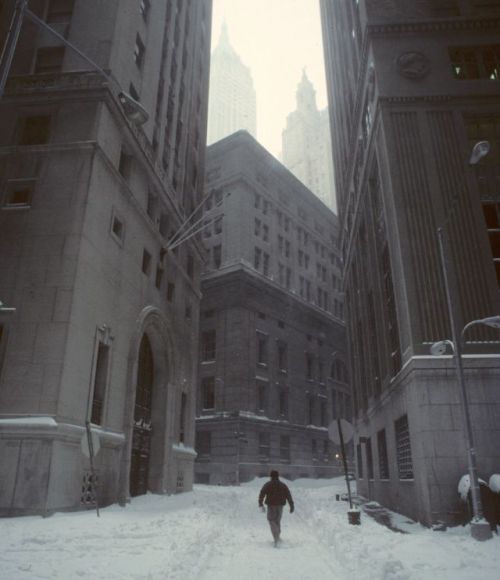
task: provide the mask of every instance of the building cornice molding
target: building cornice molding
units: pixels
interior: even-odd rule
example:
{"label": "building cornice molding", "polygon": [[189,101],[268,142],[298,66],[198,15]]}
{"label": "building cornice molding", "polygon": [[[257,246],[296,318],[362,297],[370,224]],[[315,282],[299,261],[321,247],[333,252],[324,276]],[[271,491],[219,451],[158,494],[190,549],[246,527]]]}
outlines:
{"label": "building cornice molding", "polygon": [[375,36],[393,34],[421,33],[469,31],[480,30],[489,30],[500,29],[500,18],[492,18],[488,19],[484,18],[472,19],[437,20],[395,22],[371,24],[367,26],[367,31],[370,36]]}

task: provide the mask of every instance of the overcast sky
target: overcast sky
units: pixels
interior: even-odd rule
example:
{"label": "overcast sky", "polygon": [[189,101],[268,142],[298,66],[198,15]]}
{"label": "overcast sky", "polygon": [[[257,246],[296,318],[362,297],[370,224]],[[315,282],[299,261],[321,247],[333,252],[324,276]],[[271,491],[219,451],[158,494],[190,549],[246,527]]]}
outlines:
{"label": "overcast sky", "polygon": [[257,96],[257,137],[261,144],[277,157],[281,149],[281,134],[286,122],[286,116],[296,108],[295,94],[304,66],[316,90],[318,108],[326,107],[326,96],[321,29],[319,14],[319,0],[213,0],[212,46],[217,45],[223,20],[227,23],[230,42],[245,64],[250,67]]}

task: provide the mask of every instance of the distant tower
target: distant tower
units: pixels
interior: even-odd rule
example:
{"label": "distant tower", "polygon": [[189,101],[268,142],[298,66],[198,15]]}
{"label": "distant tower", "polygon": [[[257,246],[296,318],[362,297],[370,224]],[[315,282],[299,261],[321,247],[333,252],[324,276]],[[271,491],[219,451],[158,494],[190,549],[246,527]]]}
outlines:
{"label": "distant tower", "polygon": [[215,142],[239,130],[245,130],[255,137],[256,133],[256,96],[250,69],[244,64],[229,42],[226,22],[222,26],[219,42],[213,52],[211,60],[208,131],[208,144]]}
{"label": "distant tower", "polygon": [[336,205],[334,192],[333,167],[331,156],[331,145],[329,129],[328,113],[327,109],[319,111],[317,107],[315,90],[304,69],[303,74],[296,93],[297,109],[288,115],[286,127],[282,133],[283,161],[284,165],[329,207],[336,212]]}

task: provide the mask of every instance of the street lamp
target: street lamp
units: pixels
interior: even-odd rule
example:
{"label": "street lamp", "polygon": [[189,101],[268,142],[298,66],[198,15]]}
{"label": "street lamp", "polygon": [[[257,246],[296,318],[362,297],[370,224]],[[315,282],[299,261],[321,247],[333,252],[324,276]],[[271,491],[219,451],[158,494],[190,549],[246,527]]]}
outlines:
{"label": "street lamp", "polygon": [[[452,347],[463,409],[465,428],[465,436],[467,451],[468,467],[471,484],[471,494],[473,510],[473,517],[471,523],[471,536],[478,540],[490,539],[492,535],[488,522],[483,517],[477,471],[476,454],[474,444],[473,433],[462,361],[462,351],[464,332],[473,325],[480,324],[500,328],[500,315],[472,321],[465,325],[460,332],[456,312],[456,305],[451,291],[449,269],[449,261],[443,227],[438,227],[437,231],[442,271],[444,282],[446,299],[451,327],[452,339],[434,343],[431,347],[431,354],[439,356],[445,353],[447,344]],[[488,141],[482,141],[475,144],[469,161],[470,165],[475,165],[489,152],[490,146]],[[454,202],[449,213],[454,209]],[[444,224],[448,224],[448,218]]]}
{"label": "street lamp", "polygon": [[17,0],[15,6],[7,35],[0,58],[0,99],[2,98],[19,37],[22,24],[25,16],[42,28],[57,38],[61,42],[73,50],[93,68],[102,74],[105,79],[116,86],[119,92],[117,96],[120,103],[127,118],[133,123],[137,125],[141,125],[145,123],[149,117],[148,113],[142,105],[130,95],[122,90],[119,83],[84,53],[55,30],[49,26],[28,8],[28,0]]}

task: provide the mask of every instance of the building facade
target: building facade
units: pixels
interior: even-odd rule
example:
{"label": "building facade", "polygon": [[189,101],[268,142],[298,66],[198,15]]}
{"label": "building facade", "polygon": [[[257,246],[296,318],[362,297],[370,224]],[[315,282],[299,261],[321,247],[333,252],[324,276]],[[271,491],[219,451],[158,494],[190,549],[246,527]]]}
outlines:
{"label": "building facade", "polygon": [[[359,492],[428,525],[438,521],[458,522],[461,510],[457,492],[458,481],[468,470],[463,411],[451,353],[433,358],[429,348],[434,342],[452,338],[436,228],[445,228],[448,262],[452,275],[451,292],[461,329],[469,322],[499,314],[498,224],[500,161],[500,126],[499,3],[469,0],[384,2],[375,0],[322,0],[321,6],[336,185],[341,224],[347,319],[357,440],[357,472]],[[477,323],[465,334],[464,363],[480,478],[486,480],[500,469],[500,345],[498,332]],[[491,142],[491,153],[475,166],[468,165],[472,147],[482,139]]]}
{"label": "building facade", "polygon": [[287,116],[286,126],[282,133],[282,150],[283,164],[332,210],[336,212],[336,204],[333,174],[333,167],[328,109],[318,110],[316,102],[315,90],[304,69],[301,81],[298,86],[296,95],[298,108]]}
{"label": "building facade", "polygon": [[334,457],[338,450],[328,440],[327,427],[333,417],[349,417],[350,397],[345,364],[345,342],[341,300],[339,292],[340,258],[336,243],[338,230],[336,216],[246,132],[241,131],[208,147],[206,189],[213,194],[213,202],[205,215],[203,238],[207,254],[202,283],[199,384],[196,415],[197,458],[195,472],[199,483],[232,484],[268,474],[270,468],[277,468],[284,477],[329,477],[340,472],[340,461]]}
{"label": "building facade", "polygon": [[[9,515],[76,509],[98,500],[101,506],[151,491],[161,493],[190,489],[193,481],[194,429],[201,246],[194,239],[170,252],[167,242],[198,203],[202,195],[208,92],[211,2],[150,1],[38,0],[29,3],[34,13],[96,63],[100,72],[46,29],[25,17],[0,110],[0,296],[4,303],[17,309],[15,315],[1,319],[0,368],[0,514]],[[128,93],[149,112],[149,119],[138,127],[120,101],[120,91]],[[85,454],[87,421],[95,434],[95,477]],[[3,39],[14,2],[4,2],[0,18]]]}
{"label": "building facade", "polygon": [[221,32],[219,41],[212,54],[211,60],[208,129],[208,144],[213,143],[239,130],[245,130],[255,137],[256,133],[256,95],[250,70],[243,62],[230,43],[227,26],[224,22]]}

